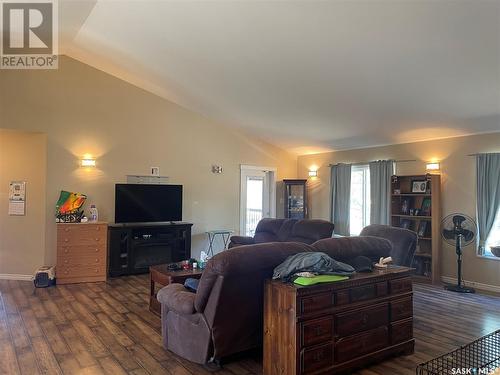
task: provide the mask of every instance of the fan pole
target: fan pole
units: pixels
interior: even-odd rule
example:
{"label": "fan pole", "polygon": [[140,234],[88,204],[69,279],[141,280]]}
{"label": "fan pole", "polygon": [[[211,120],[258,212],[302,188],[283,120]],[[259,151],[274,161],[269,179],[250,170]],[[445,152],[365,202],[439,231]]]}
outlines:
{"label": "fan pole", "polygon": [[462,288],[462,252],[461,248],[462,236],[460,233],[457,237],[456,242],[457,265],[457,274],[458,280],[457,284],[458,288]]}
{"label": "fan pole", "polygon": [[457,285],[446,285],[445,288],[447,290],[462,293],[475,293],[475,290],[472,288],[466,287],[462,285],[462,239],[463,235],[459,233],[456,237],[456,243],[457,265]]}

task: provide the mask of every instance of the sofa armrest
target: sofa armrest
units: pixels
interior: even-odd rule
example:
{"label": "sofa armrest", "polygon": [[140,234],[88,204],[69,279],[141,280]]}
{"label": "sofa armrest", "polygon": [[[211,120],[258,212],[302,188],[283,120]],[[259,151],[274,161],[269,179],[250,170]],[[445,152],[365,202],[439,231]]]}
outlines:
{"label": "sofa armrest", "polygon": [[231,243],[233,246],[238,245],[246,245],[255,244],[254,239],[253,237],[241,236],[232,236],[231,239]]}
{"label": "sofa armrest", "polygon": [[188,291],[182,284],[173,283],[166,286],[161,289],[157,294],[157,298],[160,303],[164,305],[170,310],[177,312],[177,313],[186,315],[195,313],[194,302],[196,294]]}

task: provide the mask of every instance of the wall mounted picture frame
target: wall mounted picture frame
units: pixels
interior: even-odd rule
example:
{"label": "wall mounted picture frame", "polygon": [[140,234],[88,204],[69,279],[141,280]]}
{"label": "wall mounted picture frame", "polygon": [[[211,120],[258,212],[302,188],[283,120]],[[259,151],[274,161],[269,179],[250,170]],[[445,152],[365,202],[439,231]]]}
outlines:
{"label": "wall mounted picture frame", "polygon": [[426,193],[427,189],[427,180],[413,180],[412,183],[412,193]]}

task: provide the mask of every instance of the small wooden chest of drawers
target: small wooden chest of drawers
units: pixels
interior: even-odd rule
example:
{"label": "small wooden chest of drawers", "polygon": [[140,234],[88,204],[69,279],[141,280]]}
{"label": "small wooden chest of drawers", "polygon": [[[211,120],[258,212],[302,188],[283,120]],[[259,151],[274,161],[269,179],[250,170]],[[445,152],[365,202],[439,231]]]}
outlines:
{"label": "small wooden chest of drawers", "polygon": [[56,275],[58,284],[105,281],[107,272],[107,223],[98,222],[96,223],[61,223],[57,224],[57,260]]}
{"label": "small wooden chest of drawers", "polygon": [[277,281],[267,281],[265,288],[264,311],[264,375],[283,375],[349,373],[356,368],[392,355],[412,353],[414,348],[413,329],[413,313],[411,269],[402,267],[392,267],[386,270],[365,274],[358,274],[346,281],[302,287]]}

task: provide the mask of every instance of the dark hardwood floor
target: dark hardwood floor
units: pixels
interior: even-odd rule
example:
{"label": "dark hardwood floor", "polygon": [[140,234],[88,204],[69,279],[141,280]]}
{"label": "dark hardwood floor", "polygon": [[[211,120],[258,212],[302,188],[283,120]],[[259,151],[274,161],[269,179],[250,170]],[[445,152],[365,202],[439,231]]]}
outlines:
{"label": "dark hardwood floor", "polygon": [[[106,283],[78,284],[35,290],[30,282],[0,280],[0,374],[118,374],[173,374],[177,375],[210,374],[202,367],[188,362],[161,348],[160,319],[148,311],[149,278],[145,275],[111,279]],[[359,371],[357,375],[415,374],[416,365],[490,332],[500,328],[500,297],[484,295],[460,295],[443,291],[440,287],[422,284],[415,284],[415,325],[416,351],[414,355],[396,358]],[[255,356],[235,360],[225,365],[218,375],[262,374],[261,361]]]}

